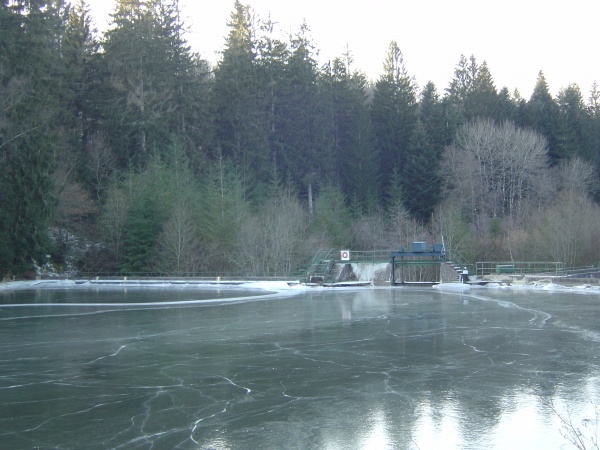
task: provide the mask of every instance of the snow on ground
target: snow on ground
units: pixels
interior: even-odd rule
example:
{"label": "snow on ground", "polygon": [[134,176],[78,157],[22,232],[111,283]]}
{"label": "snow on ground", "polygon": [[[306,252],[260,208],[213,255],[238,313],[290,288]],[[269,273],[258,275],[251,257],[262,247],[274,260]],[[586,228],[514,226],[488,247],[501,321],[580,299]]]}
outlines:
{"label": "snow on ground", "polygon": [[214,288],[223,289],[237,289],[241,288],[246,289],[258,289],[277,292],[284,291],[293,291],[311,288],[297,281],[292,282],[284,281],[247,281],[215,280],[211,281],[203,280],[162,280],[158,279],[132,280],[123,279],[119,280],[65,280],[49,279],[47,280],[15,281],[0,283],[0,292],[5,291],[52,288],[54,289],[67,288],[78,286],[85,287],[113,286],[158,287],[180,287],[206,289]]}
{"label": "snow on ground", "polygon": [[[205,289],[215,288],[220,289],[254,289],[282,293],[291,293],[313,289],[353,289],[390,289],[385,286],[348,286],[338,287],[309,285],[296,281],[272,281],[266,280],[262,281],[200,280],[162,280],[158,279],[138,280],[64,280],[51,279],[47,280],[15,281],[0,283],[0,292],[30,289],[54,289],[69,288],[77,286],[86,287],[93,286],[97,287],[104,286],[169,287],[179,287]],[[534,290],[564,292],[573,292],[600,295],[600,286],[596,285],[584,284],[570,286],[557,284],[550,282],[542,282],[516,283],[508,284],[500,282],[492,283],[484,285],[472,285],[457,283],[443,283],[433,286],[434,289],[445,291],[468,291],[474,289],[503,289]]]}
{"label": "snow on ground", "polygon": [[76,285],[75,281],[71,280],[33,280],[31,281],[18,281],[4,282],[0,283],[0,291],[7,291],[29,289],[36,289],[46,287],[70,287]]}

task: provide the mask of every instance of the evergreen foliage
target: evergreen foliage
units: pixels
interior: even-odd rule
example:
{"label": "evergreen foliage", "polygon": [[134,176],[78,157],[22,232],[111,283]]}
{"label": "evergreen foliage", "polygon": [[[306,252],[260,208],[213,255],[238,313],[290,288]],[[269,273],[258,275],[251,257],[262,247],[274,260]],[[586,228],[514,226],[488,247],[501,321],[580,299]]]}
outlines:
{"label": "evergreen foliage", "polygon": [[239,244],[239,233],[241,225],[246,218],[249,206],[246,197],[243,178],[239,176],[232,162],[220,156],[208,169],[200,187],[200,216],[198,220],[205,270],[216,271],[226,271],[236,269],[236,249]]}
{"label": "evergreen foliage", "polygon": [[2,63],[0,70],[0,159],[2,169],[0,173],[0,245],[3,249],[0,255],[0,272],[18,274],[28,270],[34,260],[41,263],[48,251],[47,227],[53,212],[53,173],[60,131],[62,85],[56,81],[60,79],[60,49],[58,44],[64,32],[64,9],[52,2],[34,2],[17,1],[0,8],[0,59]]}
{"label": "evergreen foliage", "polygon": [[228,24],[230,29],[222,59],[216,68],[212,97],[218,151],[212,156],[216,157],[221,154],[235,162],[239,168],[245,190],[249,193],[267,180],[269,156],[269,140],[267,124],[268,116],[264,109],[259,77],[256,43],[256,26],[251,9],[236,1],[234,11]]}
{"label": "evergreen foliage", "polygon": [[369,112],[366,102],[367,81],[364,75],[358,72],[350,73],[351,58],[349,53],[344,61],[337,57],[330,66],[323,69],[328,70],[324,75],[322,80],[331,103],[331,118],[333,129],[333,148],[335,164],[334,180],[339,183],[345,195],[354,200],[359,211],[374,211],[377,206],[379,195],[379,177],[377,163],[378,159],[373,142]]}
{"label": "evergreen foliage", "polygon": [[[51,253],[63,262],[68,244],[52,250],[49,227],[55,236],[76,232],[98,243],[102,256],[93,267],[128,272],[217,272],[247,269],[269,273],[295,270],[294,264],[321,245],[398,245],[398,239],[426,239],[425,224],[453,234],[453,244],[473,258],[484,245],[487,257],[505,252],[505,242],[517,242],[537,230],[538,236],[558,233],[568,199],[579,205],[594,205],[586,215],[591,222],[600,191],[600,89],[594,83],[587,97],[575,83],[561,89],[554,99],[542,71],[529,99],[496,85],[487,62],[461,56],[447,89],[441,95],[431,81],[419,89],[407,69],[399,44],[391,42],[379,77],[373,84],[354,66],[350,50],[318,67],[318,51],[306,23],[294,31],[278,36],[276,18],[261,21],[250,7],[235,0],[221,59],[214,69],[188,46],[177,0],[116,0],[109,31],[100,36],[93,27],[86,1],[4,1],[0,16],[0,275],[22,275]],[[592,260],[594,245],[582,252],[558,250],[550,256],[565,255],[571,264]],[[370,227],[376,227],[370,240],[355,234]],[[593,227],[581,225],[580,230],[593,243]],[[554,235],[557,247],[564,244]]]}
{"label": "evergreen foliage", "polygon": [[321,181],[333,179],[333,148],[331,111],[327,102],[327,92],[320,77],[314,57],[314,48],[310,38],[308,26],[304,23],[298,33],[291,37],[289,58],[285,67],[284,74],[287,80],[287,89],[283,96],[282,113],[285,118],[280,127],[280,132],[282,172],[291,176],[294,183],[302,188],[309,197],[309,202],[312,202],[313,191]]}
{"label": "evergreen foliage", "polygon": [[413,79],[409,77],[404,64],[402,53],[396,42],[391,42],[384,66],[384,73],[376,83],[371,109],[372,113],[372,124],[376,147],[380,161],[379,174],[383,183],[387,183],[390,179],[394,167],[401,171],[404,169],[410,139],[416,118],[416,111],[417,105],[415,84]]}
{"label": "evergreen foliage", "polygon": [[410,142],[407,160],[403,174],[404,186],[404,204],[412,216],[424,222],[428,222],[439,199],[440,191],[439,164],[440,158],[436,155],[437,151],[422,122],[418,120],[415,126]]}
{"label": "evergreen foliage", "polygon": [[446,135],[448,126],[445,116],[444,105],[440,98],[435,85],[433,82],[428,82],[423,89],[419,100],[418,117],[428,136],[435,151],[435,159],[439,161],[448,138]]}
{"label": "evergreen foliage", "polygon": [[549,155],[552,165],[556,164],[562,158],[567,156],[561,153],[561,149],[558,142],[558,132],[559,128],[558,119],[558,106],[550,94],[548,85],[542,71],[540,70],[535,87],[530,99],[526,104],[525,111],[524,123],[545,136],[548,141],[549,147]]}
{"label": "evergreen foliage", "polygon": [[322,189],[315,203],[315,211],[313,223],[311,224],[312,232],[319,237],[322,243],[326,246],[337,248],[346,248],[352,243],[351,230],[349,226],[351,222],[351,215],[344,194],[339,188],[332,185],[326,185]]}

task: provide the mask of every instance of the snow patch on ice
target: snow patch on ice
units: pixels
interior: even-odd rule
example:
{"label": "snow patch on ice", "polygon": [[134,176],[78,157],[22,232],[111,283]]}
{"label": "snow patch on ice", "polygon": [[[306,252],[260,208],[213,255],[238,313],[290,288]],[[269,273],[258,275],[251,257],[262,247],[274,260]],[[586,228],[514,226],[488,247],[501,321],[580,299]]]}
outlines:
{"label": "snow patch on ice", "polygon": [[[231,281],[169,280],[152,279],[144,280],[71,280],[50,279],[46,280],[12,281],[0,283],[0,291],[25,290],[23,289],[66,288],[77,286],[87,287],[92,286],[130,286],[156,288],[161,287],[179,287],[205,289],[256,289],[279,293],[287,293],[291,294],[308,290],[321,289],[333,289],[328,287],[309,285],[296,281],[281,281],[265,280],[249,281],[245,280]],[[567,286],[551,283],[535,283],[513,284],[490,283],[486,285],[473,285],[458,283],[441,283],[432,287],[437,290],[460,292],[490,289],[509,289],[538,291],[571,292],[596,295],[600,294],[600,286],[586,285]],[[335,287],[336,290],[349,289],[364,289],[368,287],[349,286],[351,287]],[[378,289],[395,289],[392,287],[382,287]],[[367,288],[375,288],[371,286]]]}

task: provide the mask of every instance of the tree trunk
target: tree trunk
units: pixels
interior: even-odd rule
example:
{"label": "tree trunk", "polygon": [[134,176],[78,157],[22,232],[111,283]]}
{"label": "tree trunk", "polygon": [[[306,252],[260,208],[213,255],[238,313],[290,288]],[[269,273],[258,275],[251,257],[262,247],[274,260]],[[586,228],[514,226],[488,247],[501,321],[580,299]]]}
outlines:
{"label": "tree trunk", "polygon": [[312,182],[309,182],[308,187],[308,208],[309,214],[312,218],[314,215],[313,201],[312,188]]}

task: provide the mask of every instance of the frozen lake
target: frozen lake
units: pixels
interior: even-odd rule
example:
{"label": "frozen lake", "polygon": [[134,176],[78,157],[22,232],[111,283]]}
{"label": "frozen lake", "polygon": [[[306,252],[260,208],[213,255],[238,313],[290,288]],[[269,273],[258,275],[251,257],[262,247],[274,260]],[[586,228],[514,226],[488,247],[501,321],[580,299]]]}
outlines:
{"label": "frozen lake", "polygon": [[600,405],[600,293],[594,292],[480,288],[463,293],[424,288],[295,288],[273,294],[251,289],[252,285],[225,289],[178,286],[157,288],[85,287],[0,291],[0,446],[4,449],[302,449],[573,449],[559,414],[588,436],[596,436],[596,405]]}

